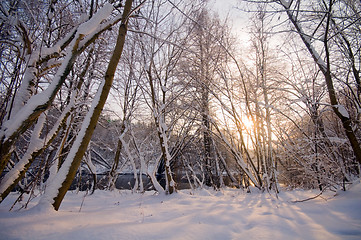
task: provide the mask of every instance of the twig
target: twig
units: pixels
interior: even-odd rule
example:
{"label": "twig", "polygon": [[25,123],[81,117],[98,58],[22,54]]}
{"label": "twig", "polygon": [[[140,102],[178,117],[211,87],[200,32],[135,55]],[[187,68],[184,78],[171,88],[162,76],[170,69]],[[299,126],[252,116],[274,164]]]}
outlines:
{"label": "twig", "polygon": [[87,190],[85,195],[83,197],[80,207],[79,212],[81,212],[81,211],[85,198],[88,194],[88,190]]}
{"label": "twig", "polygon": [[[320,196],[322,195],[322,194],[325,190],[326,189],[323,190],[318,194],[317,195],[303,200],[299,200],[291,201],[292,203],[296,203],[303,202],[315,199]],[[327,200],[326,199],[322,197],[322,200],[323,198],[326,202]]]}

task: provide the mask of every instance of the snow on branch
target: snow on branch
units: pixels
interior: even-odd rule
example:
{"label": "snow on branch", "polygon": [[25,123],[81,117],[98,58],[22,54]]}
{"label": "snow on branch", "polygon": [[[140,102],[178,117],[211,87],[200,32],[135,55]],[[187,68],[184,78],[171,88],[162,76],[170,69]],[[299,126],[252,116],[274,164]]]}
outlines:
{"label": "snow on branch", "polygon": [[90,34],[95,32],[99,26],[102,21],[107,18],[108,18],[111,13],[113,9],[113,6],[109,3],[107,3],[89,20],[86,22],[80,25],[78,29],[78,34],[81,35],[90,35]]}
{"label": "snow on branch", "polygon": [[293,1],[294,0],[280,0],[280,3],[287,9],[289,9]]}
{"label": "snow on branch", "polygon": [[[79,42],[84,36],[84,34],[90,34],[92,39],[97,34],[109,28],[109,23],[105,25],[100,25],[100,23],[110,15],[113,9],[112,4],[107,4],[102,8],[88,21],[82,24],[77,28],[75,36],[72,40],[69,47],[70,50],[65,51],[66,56],[53,79],[48,88],[38,94],[31,97],[24,106],[23,106],[7,121],[2,125],[0,132],[0,139],[4,138],[5,141],[17,134],[28,120],[34,118],[38,113],[46,110],[48,105],[53,99],[63,83],[79,52]],[[50,49],[42,48],[43,53],[40,57],[44,57],[55,52],[60,51],[62,47],[69,38],[70,40],[73,33],[70,33],[63,41],[59,41],[57,45]],[[29,82],[33,80],[35,77],[30,68],[26,82],[24,82],[23,93],[26,91]],[[34,58],[32,62],[35,64],[37,59]],[[117,23],[115,19],[112,23]],[[20,96],[21,100],[25,100]],[[86,42],[82,44],[86,45]]]}
{"label": "snow on branch", "polygon": [[[286,5],[282,4],[284,7],[290,20],[296,29],[297,32],[306,46],[312,57],[317,64],[320,68],[320,69],[324,74],[327,70],[327,66],[326,64],[321,57],[312,44],[311,39],[311,37],[305,33],[299,22],[289,9],[290,3],[292,2],[291,0],[289,4]],[[281,2],[287,2],[284,0],[280,0]]]}
{"label": "snow on branch", "polygon": [[45,207],[49,207],[49,204],[54,204],[54,199],[58,194],[58,190],[59,192],[58,186],[61,186],[64,181],[65,180],[70,168],[72,167],[72,162],[80,146],[83,139],[84,138],[92,116],[95,109],[100,100],[102,91],[105,84],[104,80],[100,85],[92,103],[92,105],[83,122],[80,130],[76,137],[76,139],[69,152],[64,162],[59,170],[57,175],[55,175],[53,181],[50,182],[45,193],[39,203]]}
{"label": "snow on branch", "polygon": [[349,114],[345,107],[342,105],[333,105],[333,107],[337,109],[337,110],[342,116],[346,118],[350,118]]}

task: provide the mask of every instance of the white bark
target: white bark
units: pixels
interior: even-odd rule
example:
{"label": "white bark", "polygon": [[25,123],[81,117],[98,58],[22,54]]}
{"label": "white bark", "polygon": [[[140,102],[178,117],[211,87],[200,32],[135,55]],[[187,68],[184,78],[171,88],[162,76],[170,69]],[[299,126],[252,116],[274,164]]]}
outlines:
{"label": "white bark", "polygon": [[[139,187],[138,177],[137,170],[135,163],[135,161],[131,152],[130,151],[128,144],[125,142],[124,138],[121,138],[121,143],[122,141],[123,148],[125,151],[132,166],[133,172],[133,174],[135,181],[132,192],[136,192]],[[126,129],[125,132],[127,131]]]}
{"label": "white bark", "polygon": [[155,175],[157,170],[157,167],[155,166],[158,166],[160,161],[162,157],[162,154],[159,155],[161,156],[159,156],[154,164],[154,169],[153,167],[152,173],[151,171],[150,173],[148,169],[148,176],[150,177],[154,187],[155,188],[157,192],[162,193],[166,192],[165,191],[162,186],[161,186],[157,180]]}

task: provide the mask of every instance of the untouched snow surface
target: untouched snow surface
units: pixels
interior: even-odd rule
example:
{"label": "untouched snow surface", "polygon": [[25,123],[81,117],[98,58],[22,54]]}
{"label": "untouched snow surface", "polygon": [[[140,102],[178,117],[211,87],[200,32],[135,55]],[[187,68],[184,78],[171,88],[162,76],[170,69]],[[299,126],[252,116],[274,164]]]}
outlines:
{"label": "untouched snow surface", "polygon": [[[11,206],[11,201],[19,195],[12,193],[0,206],[0,239],[75,239],[79,240],[106,239],[210,239],[325,239],[361,239],[361,183],[356,183],[347,192],[326,192],[316,199],[295,203],[294,200],[303,200],[317,195],[318,191],[285,191],[280,194],[278,199],[267,193],[247,193],[240,190],[226,189],[218,192],[203,190],[190,191],[184,190],[170,196],[158,195],[153,192],[147,192],[143,194],[133,194],[128,191],[97,191],[92,195],[84,197],[84,193],[77,194],[68,192],[59,211],[42,212],[36,209],[8,211]],[[38,199],[31,201],[30,206],[35,205]]]}

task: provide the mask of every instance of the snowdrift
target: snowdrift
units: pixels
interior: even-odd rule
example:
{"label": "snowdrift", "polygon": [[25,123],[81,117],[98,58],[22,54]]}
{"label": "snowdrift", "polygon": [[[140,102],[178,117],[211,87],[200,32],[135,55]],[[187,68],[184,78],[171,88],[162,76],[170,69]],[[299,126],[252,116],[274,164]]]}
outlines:
{"label": "snowdrift", "polygon": [[[78,193],[68,192],[59,211],[37,211],[37,207],[29,210],[19,209],[21,204],[16,205],[13,211],[8,211],[14,200],[19,196],[13,192],[0,206],[0,239],[75,239],[79,240],[106,239],[243,239],[361,239],[361,184],[357,183],[352,185],[348,191],[325,192],[317,198],[306,200],[315,196],[320,192],[298,190],[281,192],[277,197],[273,194],[257,192],[247,193],[241,190],[233,189],[225,189],[217,192],[212,190],[184,190],[168,196],[151,192],[140,194],[127,191],[97,191],[92,195],[87,195],[83,192]],[[29,203],[29,207],[35,206],[38,198]]]}

